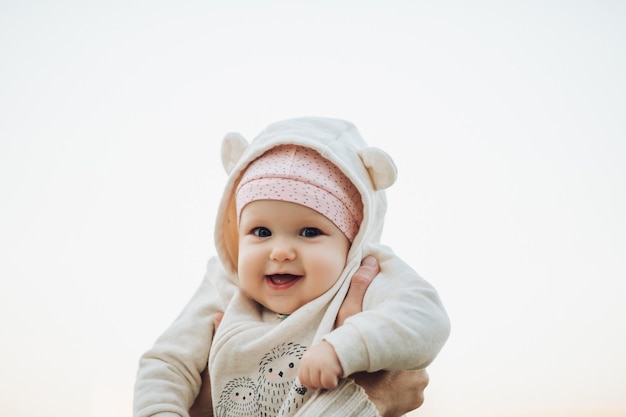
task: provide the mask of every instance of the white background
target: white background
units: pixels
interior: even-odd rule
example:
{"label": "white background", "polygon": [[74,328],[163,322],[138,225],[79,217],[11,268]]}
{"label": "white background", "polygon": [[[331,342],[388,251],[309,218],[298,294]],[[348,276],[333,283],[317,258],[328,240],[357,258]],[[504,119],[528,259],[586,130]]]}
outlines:
{"label": "white background", "polygon": [[4,1],[0,2],[0,328],[0,414],[15,417],[131,416],[132,388],[138,357],[176,316],[202,278],[205,262],[213,253],[213,221],[225,178],[219,158],[219,144],[226,131],[239,131],[250,140],[270,122],[302,115],[332,116],[353,121],[369,143],[386,149],[396,159],[400,179],[388,193],[390,204],[384,240],[438,288],[452,319],[453,331],[448,343],[431,368],[425,405],[415,414],[434,417],[579,416],[626,416],[626,228],[623,215],[626,211],[626,6],[621,1],[263,1]]}

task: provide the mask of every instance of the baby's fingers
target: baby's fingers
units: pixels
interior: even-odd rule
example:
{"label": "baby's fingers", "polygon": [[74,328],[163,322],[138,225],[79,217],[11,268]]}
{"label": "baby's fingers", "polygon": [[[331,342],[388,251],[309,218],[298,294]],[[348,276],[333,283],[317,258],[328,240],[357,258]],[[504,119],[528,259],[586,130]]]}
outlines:
{"label": "baby's fingers", "polygon": [[311,376],[309,367],[306,364],[302,363],[298,371],[298,379],[302,385],[303,385],[307,388],[312,389],[316,388],[313,384]]}
{"label": "baby's fingers", "polygon": [[338,376],[336,374],[329,372],[320,372],[319,377],[319,388],[328,389],[333,389],[337,387],[339,380]]}
{"label": "baby's fingers", "polygon": [[301,384],[310,389],[334,389],[338,384],[339,379],[337,375],[329,372],[324,372],[320,369],[317,369],[306,366],[299,368],[298,378]]}

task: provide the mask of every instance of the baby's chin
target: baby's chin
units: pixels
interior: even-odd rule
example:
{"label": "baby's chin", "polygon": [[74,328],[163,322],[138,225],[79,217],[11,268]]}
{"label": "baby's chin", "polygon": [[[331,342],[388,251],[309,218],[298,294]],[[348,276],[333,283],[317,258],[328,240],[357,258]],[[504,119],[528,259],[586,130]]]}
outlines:
{"label": "baby's chin", "polygon": [[283,308],[285,307],[273,306],[276,308],[269,308],[272,306],[265,306],[266,309],[277,315],[283,317],[281,318],[285,318],[294,313],[298,308]]}
{"label": "baby's chin", "polygon": [[302,305],[286,305],[282,303],[266,303],[268,304],[261,303],[266,310],[272,313],[277,315],[281,318],[285,318],[297,311]]}

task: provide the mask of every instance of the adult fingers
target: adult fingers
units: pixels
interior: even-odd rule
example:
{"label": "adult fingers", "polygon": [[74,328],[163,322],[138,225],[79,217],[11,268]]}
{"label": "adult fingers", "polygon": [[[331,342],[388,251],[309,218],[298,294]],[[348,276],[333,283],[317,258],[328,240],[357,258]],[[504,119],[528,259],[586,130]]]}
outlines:
{"label": "adult fingers", "polygon": [[380,271],[378,261],[372,256],[366,256],[362,261],[360,266],[351,279],[350,286],[343,303],[338,312],[335,327],[341,326],[347,318],[362,311],[363,298],[368,287],[373,280]]}
{"label": "adult fingers", "polygon": [[380,371],[373,373],[360,372],[354,375],[355,382],[363,388],[366,392],[371,401],[375,404],[381,415],[385,417],[398,417],[418,408],[424,403],[424,393],[429,381],[428,373],[424,370],[415,370],[413,371]]}
{"label": "adult fingers", "polygon": [[215,332],[219,326],[223,318],[223,313],[219,312],[218,313],[217,312],[213,318],[214,329],[214,333]]}

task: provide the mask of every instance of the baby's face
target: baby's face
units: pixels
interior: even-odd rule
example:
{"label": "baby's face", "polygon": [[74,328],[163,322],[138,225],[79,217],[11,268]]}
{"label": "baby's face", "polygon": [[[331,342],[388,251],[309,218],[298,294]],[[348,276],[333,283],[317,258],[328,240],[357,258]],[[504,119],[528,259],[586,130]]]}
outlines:
{"label": "baby's face", "polygon": [[277,313],[290,314],[303,305],[323,294],[336,282],[345,266],[350,243],[343,233],[326,217],[312,209],[295,203],[272,200],[259,200],[246,205],[241,212],[239,227],[239,245],[238,268],[240,286],[244,292],[268,309]]}

